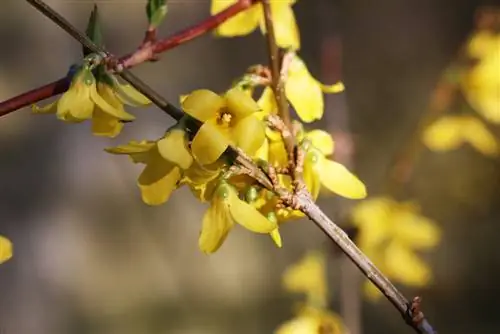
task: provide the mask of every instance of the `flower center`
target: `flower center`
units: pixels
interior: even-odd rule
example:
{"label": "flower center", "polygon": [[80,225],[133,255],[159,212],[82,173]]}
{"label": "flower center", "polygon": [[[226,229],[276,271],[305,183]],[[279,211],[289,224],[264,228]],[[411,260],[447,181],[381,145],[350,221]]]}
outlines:
{"label": "flower center", "polygon": [[230,127],[230,124],[233,117],[233,115],[226,110],[222,110],[218,116],[217,119],[217,123],[222,126],[226,127]]}

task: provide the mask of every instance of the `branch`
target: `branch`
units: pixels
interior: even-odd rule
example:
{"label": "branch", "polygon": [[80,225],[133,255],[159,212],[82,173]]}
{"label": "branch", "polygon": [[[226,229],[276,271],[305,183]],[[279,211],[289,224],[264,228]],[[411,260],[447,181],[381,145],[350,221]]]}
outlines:
{"label": "branch", "polygon": [[[123,64],[125,68],[130,68],[148,61],[155,60],[159,54],[179,46],[205,34],[216,28],[227,20],[248,8],[259,0],[239,0],[238,2],[230,6],[218,14],[211,16],[199,23],[163,39],[151,41],[148,44],[143,42],[137,50],[120,58],[119,61]],[[24,107],[62,93],[68,89],[72,78],[65,77],[22,94],[0,103],[0,117],[4,116],[12,112]],[[146,35],[145,39],[152,38]]]}
{"label": "branch", "polygon": [[[420,299],[415,300],[410,304],[405,298],[383,274],[373,264],[348,237],[344,231],[328,218],[314,202],[307,190],[303,189],[293,196],[297,200],[298,207],[329,236],[358,267],[365,275],[371,281],[375,284],[401,313],[409,324],[419,333],[426,334],[435,334],[420,310]],[[61,16],[41,0],[26,0],[32,5],[75,38],[94,52],[102,55],[104,60],[111,60],[109,64],[114,64],[112,70],[152,101],[156,105],[177,120],[184,116],[183,112],[169,103],[151,88],[117,62],[113,62],[113,56],[103,49],[94,44],[87,36],[80,32]],[[252,160],[236,148],[230,146],[225,153],[235,158],[236,162],[248,169],[261,184],[270,190],[275,191],[283,200],[293,197],[286,189],[274,187],[268,175],[261,169],[254,164]],[[199,128],[201,122],[194,120],[188,123],[191,129],[195,133]]]}

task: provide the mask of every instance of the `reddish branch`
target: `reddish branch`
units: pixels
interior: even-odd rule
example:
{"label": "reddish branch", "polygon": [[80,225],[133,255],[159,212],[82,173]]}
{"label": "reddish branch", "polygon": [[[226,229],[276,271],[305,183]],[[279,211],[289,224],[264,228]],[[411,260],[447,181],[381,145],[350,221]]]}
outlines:
{"label": "reddish branch", "polygon": [[[153,61],[157,59],[157,55],[190,41],[207,33],[216,28],[227,20],[248,8],[260,0],[239,0],[239,1],[217,14],[209,17],[203,21],[186,29],[176,33],[166,38],[157,40],[151,36],[145,37],[148,39],[153,39],[153,41],[146,43],[142,43],[140,47],[134,52],[124,56],[120,60],[127,69],[148,61]],[[60,79],[22,94],[0,103],[0,117],[8,114],[19,109],[37,102],[65,92],[69,88],[70,80],[69,76]]]}

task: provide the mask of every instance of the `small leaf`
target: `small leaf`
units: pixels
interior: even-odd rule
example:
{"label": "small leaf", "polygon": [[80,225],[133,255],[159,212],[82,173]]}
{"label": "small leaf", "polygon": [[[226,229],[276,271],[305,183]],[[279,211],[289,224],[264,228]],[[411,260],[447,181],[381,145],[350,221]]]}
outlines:
{"label": "small leaf", "polygon": [[167,13],[167,9],[166,0],[148,0],[148,2],[146,6],[146,11],[150,27],[151,28],[155,29],[159,26],[166,15]]}
{"label": "small leaf", "polygon": [[[101,46],[103,45],[103,41],[100,22],[99,17],[97,5],[95,5],[90,15],[86,30],[86,34],[96,45]],[[89,49],[83,46],[83,53],[85,57],[93,52]]]}

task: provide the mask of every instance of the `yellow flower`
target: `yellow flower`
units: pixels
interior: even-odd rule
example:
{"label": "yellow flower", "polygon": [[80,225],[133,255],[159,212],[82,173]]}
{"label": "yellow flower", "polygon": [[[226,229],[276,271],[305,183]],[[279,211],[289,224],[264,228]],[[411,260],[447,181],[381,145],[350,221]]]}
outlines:
{"label": "yellow flower", "polygon": [[[274,28],[276,38],[276,42],[279,47],[293,49],[295,50],[300,48],[300,37],[294,14],[291,7],[295,2],[295,0],[271,0],[270,2]],[[229,37],[246,35],[252,32],[259,26],[263,34],[266,32],[263,10],[261,4],[255,4],[243,12],[238,14],[225,22],[216,29],[216,35]],[[212,0],[211,5],[211,14],[213,15],[218,13],[237,2],[237,0]]]}
{"label": "yellow flower", "polygon": [[7,261],[11,258],[12,258],[13,252],[13,247],[11,241],[6,238],[0,235],[0,264],[1,264]]}
{"label": "yellow flower", "polygon": [[303,177],[309,191],[315,200],[319,194],[320,185],[341,196],[352,199],[361,199],[366,197],[366,188],[360,180],[345,167],[341,164],[328,159],[325,157],[332,154],[334,149],[334,142],[329,134],[320,130],[314,130],[305,134],[305,141],[303,141],[303,146],[306,151],[306,155],[304,165]]}
{"label": "yellow flower", "polygon": [[[92,130],[94,134],[99,136],[114,137],[119,134],[123,126],[123,121],[131,121],[136,118],[124,110],[123,101],[126,101],[126,97],[116,92],[115,88],[118,84],[113,86],[104,82],[97,82],[91,71],[87,68],[83,67],[74,76],[69,89],[62,95],[60,99],[44,107],[32,106],[33,112],[42,114],[55,113],[58,119],[68,122],[77,123],[92,119]],[[123,85],[119,89],[128,95],[131,95],[135,101],[142,102],[144,106],[150,101],[127,85]]]}
{"label": "yellow flower", "polygon": [[[341,82],[331,85],[325,85],[321,83],[313,77],[302,60],[295,54],[292,59],[290,64],[288,73],[285,84],[285,94],[288,99],[302,121],[308,123],[321,119],[324,112],[324,93],[336,93],[344,91],[344,86]],[[264,111],[264,114],[276,113],[277,109],[274,95],[270,87],[266,87],[259,100],[259,104]]]}
{"label": "yellow flower", "polygon": [[493,34],[493,33],[484,32],[474,36],[468,46],[469,55],[477,59],[478,63],[469,71],[463,76],[462,85],[466,98],[473,108],[489,121],[496,124],[500,124],[500,41],[500,33]]}
{"label": "yellow flower", "polygon": [[[414,251],[432,248],[440,241],[440,231],[433,221],[420,215],[418,206],[413,203],[399,203],[389,198],[382,197],[369,199],[358,204],[352,211],[353,222],[359,229],[358,244],[360,248],[389,279],[411,286],[422,286],[428,284],[431,278],[431,272],[428,266]],[[381,293],[368,281],[365,287],[368,297],[375,299],[379,297]]]}
{"label": "yellow flower", "polygon": [[346,333],[341,319],[337,314],[321,309],[316,309],[312,307],[305,307],[292,319],[282,324],[278,329],[274,331],[274,334],[339,334]]}
{"label": "yellow flower", "polygon": [[295,293],[305,293],[309,304],[318,306],[325,307],[327,303],[326,261],[323,254],[318,252],[312,252],[308,254],[298,262],[288,268],[283,275],[283,285],[287,291]]}
{"label": "yellow flower", "polygon": [[200,128],[193,139],[191,146],[192,154],[201,165],[213,164],[223,153],[229,145],[234,144],[248,154],[253,155],[261,146],[264,140],[265,134],[263,124],[254,115],[259,109],[255,101],[240,89],[235,88],[230,90],[222,97],[208,90],[197,90],[193,92],[183,100],[182,107],[186,113],[204,123]]}
{"label": "yellow flower", "polygon": [[202,228],[199,240],[199,248],[205,253],[209,254],[217,251],[224,241],[235,222],[255,233],[269,233],[276,229],[277,224],[269,220],[261,214],[251,205],[239,199],[238,194],[234,188],[225,181],[220,181],[213,194],[211,201],[211,205],[203,217]]}
{"label": "yellow flower", "polygon": [[176,189],[181,178],[182,170],[188,169],[193,164],[193,159],[187,148],[187,134],[181,129],[174,127],[166,132],[165,136],[156,141],[152,141],[130,142],[129,144],[107,149],[106,151],[113,154],[122,154],[129,155],[134,162],[145,164],[146,166],[138,179],[138,185],[141,191],[142,198],[145,203],[149,205],[159,205],[165,203],[169,198],[172,192]]}
{"label": "yellow flower", "polygon": [[477,118],[470,116],[444,116],[428,127],[423,134],[423,141],[430,150],[437,151],[447,151],[456,149],[465,143],[469,143],[477,150],[485,155],[494,156],[498,154],[498,145],[494,135],[490,133],[487,127]]}

